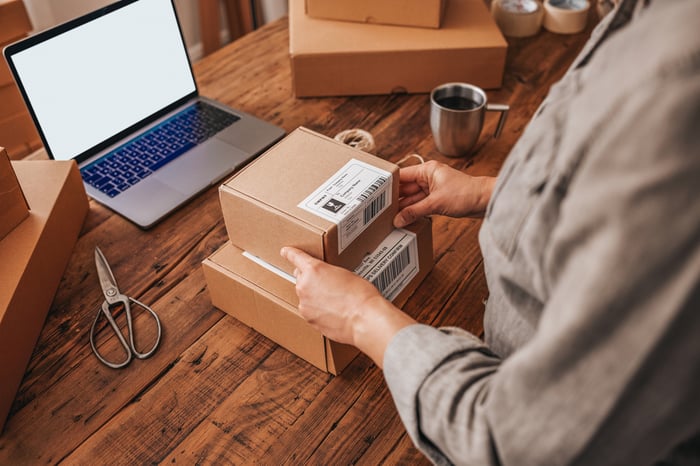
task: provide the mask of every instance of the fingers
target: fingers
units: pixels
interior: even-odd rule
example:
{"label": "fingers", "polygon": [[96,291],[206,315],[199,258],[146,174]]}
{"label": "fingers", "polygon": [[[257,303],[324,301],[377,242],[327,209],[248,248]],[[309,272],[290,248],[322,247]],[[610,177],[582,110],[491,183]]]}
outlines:
{"label": "fingers", "polygon": [[426,198],[427,198],[428,194],[422,191],[421,192],[411,195],[403,197],[399,199],[398,205],[399,211],[409,206],[417,203],[421,201]]}
{"label": "fingers", "polygon": [[415,165],[406,167],[399,170],[399,180],[401,184],[415,183],[419,181],[425,179],[424,172],[424,165]]}
{"label": "fingers", "polygon": [[434,213],[430,207],[428,202],[421,201],[400,210],[394,219],[393,223],[396,228],[403,228],[403,227],[411,224],[420,218],[430,215]]}
{"label": "fingers", "polygon": [[283,247],[280,252],[281,256],[291,263],[295,268],[294,275],[298,278],[298,273],[314,264],[318,260],[301,250],[293,247]]}
{"label": "fingers", "polygon": [[425,192],[425,188],[417,183],[401,183],[399,186],[399,197],[404,197],[413,195],[417,193]]}

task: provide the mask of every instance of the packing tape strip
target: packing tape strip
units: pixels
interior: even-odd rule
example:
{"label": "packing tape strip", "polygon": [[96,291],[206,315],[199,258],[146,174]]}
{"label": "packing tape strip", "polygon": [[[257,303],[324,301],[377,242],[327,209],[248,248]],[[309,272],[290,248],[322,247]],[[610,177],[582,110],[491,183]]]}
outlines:
{"label": "packing tape strip", "polygon": [[572,34],[580,32],[586,27],[590,4],[588,0],[545,0],[544,7],[545,12],[543,25],[548,30],[555,33],[566,34]]}
{"label": "packing tape strip", "polygon": [[537,0],[493,0],[491,7],[492,16],[504,35],[511,37],[527,37],[535,35],[539,32],[543,18],[543,10],[540,4]]}

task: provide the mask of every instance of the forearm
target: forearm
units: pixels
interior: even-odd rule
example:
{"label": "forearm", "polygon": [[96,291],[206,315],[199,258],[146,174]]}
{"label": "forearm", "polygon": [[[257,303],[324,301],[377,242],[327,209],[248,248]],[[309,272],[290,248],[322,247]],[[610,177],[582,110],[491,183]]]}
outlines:
{"label": "forearm", "polygon": [[492,195],[496,181],[496,177],[483,176],[474,178],[479,188],[476,195],[476,200],[474,204],[474,207],[471,212],[465,215],[471,217],[482,217],[486,211],[487,207]]}
{"label": "forearm", "polygon": [[405,327],[415,324],[415,320],[397,308],[381,296],[377,296],[367,303],[367,306],[356,313],[352,321],[353,337],[353,344],[372,359],[378,367],[383,368],[384,354],[389,343],[398,332]]}

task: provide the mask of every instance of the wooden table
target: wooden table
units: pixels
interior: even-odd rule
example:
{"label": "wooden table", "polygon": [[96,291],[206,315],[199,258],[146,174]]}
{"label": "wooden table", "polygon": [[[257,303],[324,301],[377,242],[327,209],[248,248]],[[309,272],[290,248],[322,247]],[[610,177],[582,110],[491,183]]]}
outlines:
{"label": "wooden table", "polygon": [[[90,211],[54,301],[0,441],[0,464],[31,464],[63,462],[67,464],[148,463],[186,464],[295,463],[331,464],[426,463],[404,431],[380,371],[362,354],[336,378],[319,370],[211,306],[200,263],[228,239],[214,186],[151,230],[143,231],[91,200]],[[511,112],[500,140],[491,138],[497,118],[490,114],[474,157],[448,160],[437,152],[429,132],[427,95],[390,95],[346,98],[295,99],[291,95],[287,23],[284,19],[263,27],[193,65],[202,93],[291,130],[301,125],[331,136],[344,129],[359,127],[374,133],[377,155],[395,162],[413,151],[473,174],[494,175],[553,82],[561,76],[587,38],[595,18],[591,17],[587,32],[569,37],[542,32],[534,38],[510,40],[504,86],[488,93],[490,101],[510,104]],[[403,308],[421,322],[437,325],[459,325],[478,335],[482,333],[483,300],[487,293],[477,238],[480,221],[436,218],[433,223],[435,267]],[[101,298],[92,253],[97,244],[106,255],[123,290],[157,310],[165,327],[161,347],[152,359],[133,362],[124,370],[112,370],[100,364],[89,349],[88,331]]]}

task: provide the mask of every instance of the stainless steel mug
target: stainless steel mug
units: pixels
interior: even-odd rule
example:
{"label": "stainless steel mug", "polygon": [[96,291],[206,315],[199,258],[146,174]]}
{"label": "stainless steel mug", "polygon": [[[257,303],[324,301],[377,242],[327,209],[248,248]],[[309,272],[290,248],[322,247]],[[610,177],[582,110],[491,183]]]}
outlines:
{"label": "stainless steel mug", "polygon": [[478,140],[483,126],[485,111],[497,111],[501,113],[494,135],[496,139],[500,134],[508,114],[509,106],[501,104],[489,104],[485,92],[479,87],[464,83],[447,83],[434,88],[430,95],[430,121],[431,129],[438,151],[447,156],[454,157],[460,157],[468,155]]}

